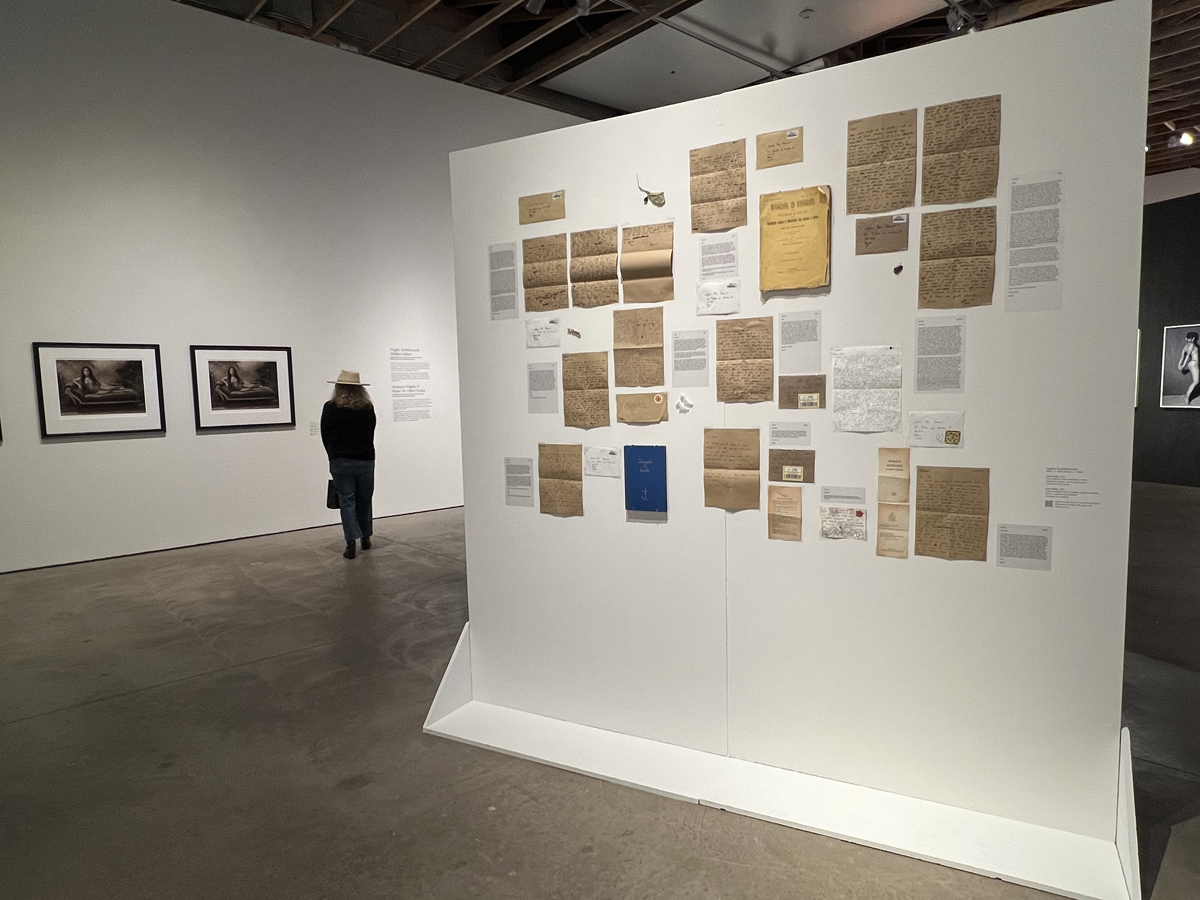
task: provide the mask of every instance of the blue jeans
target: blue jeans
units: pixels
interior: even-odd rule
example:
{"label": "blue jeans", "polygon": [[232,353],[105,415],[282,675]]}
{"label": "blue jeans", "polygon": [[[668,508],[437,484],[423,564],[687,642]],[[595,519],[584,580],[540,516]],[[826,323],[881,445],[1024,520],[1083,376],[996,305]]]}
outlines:
{"label": "blue jeans", "polygon": [[372,521],[372,498],[374,486],[374,461],[343,458],[329,459],[329,470],[339,497],[341,519],[346,543],[350,544],[360,537],[369,537],[373,534]]}

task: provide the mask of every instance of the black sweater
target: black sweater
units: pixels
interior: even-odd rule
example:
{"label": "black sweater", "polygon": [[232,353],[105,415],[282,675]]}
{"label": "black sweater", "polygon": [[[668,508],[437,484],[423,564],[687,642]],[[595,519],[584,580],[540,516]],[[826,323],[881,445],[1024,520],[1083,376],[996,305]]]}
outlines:
{"label": "black sweater", "polygon": [[323,444],[330,459],[339,458],[366,460],[375,460],[373,437],[376,424],[376,416],[373,408],[357,409],[337,407],[332,400],[325,403],[321,419],[321,433]]}

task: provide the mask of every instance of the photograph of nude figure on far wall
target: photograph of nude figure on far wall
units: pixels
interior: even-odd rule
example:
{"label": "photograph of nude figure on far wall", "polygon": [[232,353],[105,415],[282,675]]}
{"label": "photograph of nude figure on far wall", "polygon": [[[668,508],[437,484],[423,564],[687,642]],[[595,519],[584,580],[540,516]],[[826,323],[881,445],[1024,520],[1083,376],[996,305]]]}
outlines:
{"label": "photograph of nude figure on far wall", "polygon": [[208,364],[212,410],[253,409],[279,409],[280,403],[278,366],[275,361],[233,361],[210,360]]}
{"label": "photograph of nude figure on far wall", "polygon": [[1200,324],[1169,326],[1164,329],[1162,373],[1160,407],[1180,407],[1200,409]]}

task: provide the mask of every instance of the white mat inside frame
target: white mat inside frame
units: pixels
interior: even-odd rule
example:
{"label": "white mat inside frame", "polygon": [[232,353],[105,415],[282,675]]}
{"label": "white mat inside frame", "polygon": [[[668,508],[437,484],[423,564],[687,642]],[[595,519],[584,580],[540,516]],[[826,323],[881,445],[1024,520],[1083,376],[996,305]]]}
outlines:
{"label": "white mat inside frame", "polygon": [[[1119,792],[1128,809],[1118,820],[1122,832],[1110,842],[891,793],[540,716],[471,699],[469,622],[464,628],[423,728],[428,733],[685,801],[694,802],[1082,900],[1140,900],[1135,838],[1124,825],[1134,821],[1131,790]],[[1122,734],[1122,782],[1131,786],[1128,731]]]}

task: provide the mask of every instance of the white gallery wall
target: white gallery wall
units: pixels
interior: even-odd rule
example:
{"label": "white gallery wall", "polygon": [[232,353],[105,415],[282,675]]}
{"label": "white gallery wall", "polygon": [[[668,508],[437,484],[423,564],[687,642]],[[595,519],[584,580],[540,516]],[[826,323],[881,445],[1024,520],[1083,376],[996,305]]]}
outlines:
{"label": "white gallery wall", "polygon": [[[163,0],[50,0],[0,6],[0,493],[0,571],[177,546],[335,522],[338,516],[324,508],[326,462],[319,438],[309,432],[340,368],[361,369],[379,412],[376,516],[462,503],[448,152],[570,124],[570,117]],[[167,431],[163,436],[44,442],[39,435],[31,345],[33,341],[161,344]],[[193,423],[190,344],[284,345],[293,348],[297,426],[289,430],[198,434]],[[431,365],[432,419],[403,424],[391,422],[389,348],[418,348]]]}
{"label": "white gallery wall", "polygon": [[[815,775],[1096,840],[1112,848],[1116,826],[1134,366],[1141,231],[1149,3],[1123,0],[706,99],[452,155],[468,548],[470,697],[473,702]],[[562,415],[530,415],[526,409],[525,364],[558,360],[560,352],[612,351],[614,307],[562,310],[563,348],[527,350],[523,320],[489,320],[487,245],[563,232],[674,219],[675,300],[663,304],[668,351],[672,329],[713,329],[713,318],[697,317],[698,237],[689,231],[689,149],[737,139],[747,140],[749,225],[739,230],[742,317],[821,309],[823,372],[835,347],[899,344],[904,356],[903,410],[958,410],[967,413],[961,449],[913,449],[912,465],[989,467],[991,508],[987,563],[875,556],[876,450],[904,445],[904,434],[834,433],[829,410],[778,410],[776,403],[720,404],[714,386],[683,389],[695,407],[680,415],[669,383],[670,421],[652,426],[617,425],[587,431],[564,427]],[[993,305],[957,311],[967,318],[966,393],[936,396],[913,394],[915,319],[944,313],[916,308],[920,211],[915,208],[907,252],[856,257],[854,218],[844,214],[848,120],[999,93],[1003,104],[998,198],[998,230],[997,275]],[[760,510],[731,513],[703,506],[702,439],[704,427],[759,427],[765,481],[768,423],[811,420],[818,484],[804,485],[803,542],[767,541],[766,483]],[[669,522],[626,522],[622,481],[584,477],[584,517],[560,518],[504,503],[503,457],[537,457],[539,441],[611,447],[653,443],[667,446]],[[815,185],[833,188],[832,288],[764,299],[758,292],[758,195]],[[1020,313],[1005,306],[1010,179],[1055,170],[1064,174],[1062,309]],[[821,485],[863,486],[871,519],[868,542],[818,540]],[[996,523],[1053,526],[1053,569],[1048,572],[1001,569],[996,566]],[[1095,508],[1046,509],[1047,467],[1081,467],[1102,500]],[[756,172],[754,135],[802,125],[804,162]],[[567,219],[517,227],[518,196],[564,188]],[[643,205],[637,179],[668,199],[662,211]],[[591,770],[598,756],[565,765]]]}

